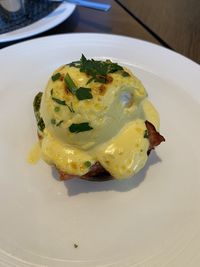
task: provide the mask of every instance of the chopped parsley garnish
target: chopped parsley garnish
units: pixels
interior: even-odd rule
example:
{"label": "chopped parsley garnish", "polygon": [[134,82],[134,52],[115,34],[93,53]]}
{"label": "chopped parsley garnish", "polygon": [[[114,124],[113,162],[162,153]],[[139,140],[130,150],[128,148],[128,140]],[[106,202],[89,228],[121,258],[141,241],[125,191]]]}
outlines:
{"label": "chopped parsley garnish", "polygon": [[57,98],[53,97],[52,96],[52,100],[57,103],[61,105],[65,105],[66,107],[66,103],[65,100],[61,100]]}
{"label": "chopped parsley garnish", "polygon": [[34,112],[37,123],[38,129],[42,132],[44,129],[45,128],[45,124],[42,118],[41,119],[40,110],[41,101],[43,93],[41,92],[40,92],[35,96],[33,104]]}
{"label": "chopped parsley garnish", "polygon": [[85,122],[77,124],[74,123],[70,125],[69,130],[71,133],[77,133],[82,132],[89,131],[93,129],[89,124],[88,122]]}
{"label": "chopped parsley garnish", "polygon": [[131,75],[127,72],[123,70],[121,73],[123,77],[127,77]]}
{"label": "chopped parsley garnish", "polygon": [[73,108],[72,104],[72,102],[70,107],[68,104],[66,104],[65,100],[61,100],[57,98],[53,97],[52,96],[52,100],[58,104],[62,105],[67,106],[70,111],[70,112],[74,113],[75,112]]}
{"label": "chopped parsley garnish", "polygon": [[53,125],[59,126],[65,121],[61,120],[58,122],[56,122],[56,119],[52,118],[51,121],[52,126]]}
{"label": "chopped parsley garnish", "polygon": [[146,138],[148,138],[148,131],[146,130],[145,129],[143,137]]}
{"label": "chopped parsley garnish", "polygon": [[91,76],[87,83],[88,85],[91,81],[103,83],[107,83],[108,79],[108,75],[109,73],[113,73],[119,71],[123,71],[122,74],[123,75],[124,73],[127,77],[128,75],[127,74],[121,66],[116,63],[114,63],[109,60],[104,61],[100,61],[92,59],[88,59],[82,54],[80,61],[73,62],[68,65],[71,66],[81,69],[80,70],[80,72],[85,72],[86,74]]}
{"label": "chopped parsley garnish", "polygon": [[85,161],[87,162],[84,162],[85,167],[89,168],[91,166],[91,162],[89,161]]}
{"label": "chopped parsley garnish", "polygon": [[55,125],[57,126],[59,126],[65,121],[61,120]]}
{"label": "chopped parsley garnish", "polygon": [[70,106],[68,105],[67,105],[71,112],[74,113],[76,112],[74,111],[72,102],[70,102]]}
{"label": "chopped parsley garnish", "polygon": [[64,79],[67,86],[70,92],[74,95],[76,94],[76,90],[78,89],[72,79],[68,73],[66,74]]}
{"label": "chopped parsley garnish", "polygon": [[56,124],[56,120],[52,118],[51,120],[51,124],[54,125]]}
{"label": "chopped parsley garnish", "polygon": [[77,96],[78,100],[82,100],[94,98],[93,97],[91,93],[91,89],[90,88],[80,87],[81,88],[77,89],[76,94],[76,98]]}
{"label": "chopped parsley garnish", "polygon": [[54,81],[58,80],[61,76],[61,74],[59,72],[57,73],[51,77],[52,81]]}
{"label": "chopped parsley garnish", "polygon": [[66,65],[69,65],[71,67],[79,67],[80,65],[80,61],[74,61]]}
{"label": "chopped parsley garnish", "polygon": [[54,109],[55,112],[59,112],[60,111],[60,107],[58,106],[57,105]]}
{"label": "chopped parsley garnish", "polygon": [[75,84],[73,80],[69,74],[67,73],[65,77],[65,82],[67,86],[67,87],[72,94],[75,95],[76,95],[77,99],[80,100],[90,99],[93,98],[92,93],[91,95],[91,90],[90,88],[82,87],[78,88]]}
{"label": "chopped parsley garnish", "polygon": [[35,96],[33,104],[34,110],[34,112],[38,112],[40,109],[41,101],[43,93],[41,92],[40,92]]}
{"label": "chopped parsley garnish", "polygon": [[42,118],[41,117],[37,123],[38,128],[42,133],[45,128],[45,124]]}

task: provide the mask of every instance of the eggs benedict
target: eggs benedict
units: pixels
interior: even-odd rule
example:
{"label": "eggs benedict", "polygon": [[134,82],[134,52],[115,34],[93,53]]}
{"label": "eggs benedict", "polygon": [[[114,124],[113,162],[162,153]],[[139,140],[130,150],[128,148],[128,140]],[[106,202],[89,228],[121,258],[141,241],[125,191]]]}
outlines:
{"label": "eggs benedict", "polygon": [[62,66],[55,70],[48,82],[44,93],[40,92],[36,95],[33,105],[36,119],[41,153],[43,160],[49,164],[55,166],[59,172],[61,179],[68,179],[74,177],[79,177],[85,179],[94,180],[123,179],[131,177],[144,167],[151,150],[165,140],[159,133],[159,117],[158,113],[147,97],[147,93],[144,87],[140,81],[130,70],[108,60],[102,61],[91,59],[87,59],[83,54],[81,59]]}

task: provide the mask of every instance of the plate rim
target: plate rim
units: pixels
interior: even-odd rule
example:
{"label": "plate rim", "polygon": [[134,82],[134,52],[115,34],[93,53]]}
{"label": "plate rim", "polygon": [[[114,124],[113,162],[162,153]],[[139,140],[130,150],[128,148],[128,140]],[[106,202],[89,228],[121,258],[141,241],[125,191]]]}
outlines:
{"label": "plate rim", "polygon": [[[152,43],[148,41],[135,38],[129,36],[106,33],[77,32],[79,33],[65,33],[52,35],[41,37],[37,37],[33,39],[25,40],[16,44],[13,44],[4,48],[0,50],[0,56],[14,52],[18,49],[28,46],[35,46],[48,44],[48,46],[52,44],[58,43],[62,43],[63,40],[68,41],[67,43],[73,42],[76,39],[80,45],[80,39],[87,41],[89,37],[90,42],[94,44],[94,40],[98,40],[107,45],[108,41],[111,41],[117,43],[122,42],[129,46],[133,44],[134,49],[140,50],[140,56],[137,52],[136,57],[135,66],[142,68],[151,72],[163,78],[172,82],[180,87],[185,88],[185,92],[189,93],[190,96],[200,104],[200,92],[197,87],[190,85],[193,84],[200,84],[200,65],[192,60],[182,55],[175,51],[169,49],[160,45]],[[177,75],[172,75],[175,73]]]}
{"label": "plate rim", "polygon": [[[109,38],[110,37],[124,39],[131,40],[137,43],[140,43],[145,45],[146,46],[151,46],[157,49],[159,49],[169,53],[174,56],[182,58],[182,59],[195,65],[200,69],[200,64],[199,64],[193,60],[178,52],[170,49],[159,44],[154,43],[150,41],[144,40],[126,35],[122,35],[113,33],[107,33],[89,32],[74,32],[70,33],[61,33],[49,35],[48,36],[36,37],[34,39],[22,40],[21,42],[9,45],[10,46],[5,47],[0,50],[0,54],[5,50],[13,48],[15,46],[20,46],[28,43],[39,42],[48,39],[52,39],[63,38],[71,36],[82,36],[84,37],[88,35],[99,37],[103,37],[104,36]],[[77,7],[73,4],[69,4],[75,7],[73,8]],[[0,42],[1,44],[1,39]]]}

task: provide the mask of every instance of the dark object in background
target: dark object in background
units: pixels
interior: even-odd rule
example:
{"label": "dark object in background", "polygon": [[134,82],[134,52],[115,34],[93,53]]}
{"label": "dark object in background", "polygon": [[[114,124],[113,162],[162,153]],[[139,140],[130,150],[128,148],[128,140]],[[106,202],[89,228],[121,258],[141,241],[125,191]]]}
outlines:
{"label": "dark object in background", "polygon": [[24,3],[24,13],[22,10],[14,12],[9,12],[3,8],[0,4],[0,10],[3,15],[0,19],[0,34],[1,34],[15,30],[29,25],[41,19],[46,16],[57,8],[60,4],[61,3],[50,2],[46,0],[25,0]]}

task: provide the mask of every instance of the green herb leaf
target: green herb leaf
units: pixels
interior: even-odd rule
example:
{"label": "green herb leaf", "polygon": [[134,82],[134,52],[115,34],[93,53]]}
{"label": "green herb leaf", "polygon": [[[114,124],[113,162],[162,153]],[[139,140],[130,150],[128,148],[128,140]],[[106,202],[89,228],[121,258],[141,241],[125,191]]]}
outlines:
{"label": "green herb leaf", "polygon": [[67,73],[65,76],[64,81],[65,79],[65,83],[66,83],[68,88],[73,95],[75,95],[77,88],[69,74]]}
{"label": "green herb leaf", "polygon": [[57,98],[53,97],[52,96],[52,100],[57,103],[61,105],[65,105],[66,106],[65,100],[61,100]]}
{"label": "green herb leaf", "polygon": [[127,72],[125,71],[122,71],[122,75],[123,77],[127,77],[131,75]]}
{"label": "green herb leaf", "polygon": [[66,65],[69,65],[71,67],[80,67],[80,61],[74,61],[68,64]]}
{"label": "green herb leaf", "polygon": [[61,76],[61,74],[59,72],[57,73],[51,77],[52,81],[54,81],[58,80]]}
{"label": "green herb leaf", "polygon": [[51,120],[51,124],[54,125],[56,124],[56,120],[52,118]]}
{"label": "green herb leaf", "polygon": [[89,161],[85,161],[87,162],[84,162],[85,167],[89,168],[91,166],[91,162]]}
{"label": "green herb leaf", "polygon": [[71,101],[70,106],[68,104],[67,106],[72,113],[75,113],[75,111],[74,111],[72,102]]}
{"label": "green herb leaf", "polygon": [[43,93],[41,92],[40,92],[35,96],[33,104],[34,110],[34,112],[38,112],[40,109],[41,101]]}
{"label": "green herb leaf", "polygon": [[33,103],[34,112],[37,123],[38,129],[41,131],[43,131],[45,127],[45,125],[43,119],[41,118],[40,111],[41,102],[43,93],[41,92],[39,92],[35,97]]}
{"label": "green herb leaf", "polygon": [[64,121],[65,120],[63,120],[59,121],[56,125],[56,126],[60,126]]}
{"label": "green herb leaf", "polygon": [[93,81],[101,83],[106,83],[108,79],[107,80],[107,75],[110,73],[118,72],[124,77],[130,76],[128,72],[124,71],[123,67],[109,60],[104,61],[100,61],[92,59],[90,60],[88,59],[82,54],[80,61],[75,61],[68,64],[70,67],[74,67],[79,68],[81,72],[85,72],[87,75],[91,75],[92,77],[88,80],[87,84],[88,84]]}
{"label": "green herb leaf", "polygon": [[70,112],[75,113],[74,109],[73,108],[73,107],[71,102],[71,107],[64,101],[66,100],[61,100],[57,98],[53,97],[52,96],[52,100],[58,104],[62,105],[67,106],[70,111]]}
{"label": "green herb leaf", "polygon": [[58,106],[57,105],[54,109],[55,112],[59,112],[60,111],[60,107]]}
{"label": "green herb leaf", "polygon": [[146,130],[145,129],[143,137],[146,138],[148,138],[148,131]]}
{"label": "green herb leaf", "polygon": [[91,78],[87,81],[86,85],[93,81],[95,78],[91,77],[93,78]]}
{"label": "green herb leaf", "polygon": [[45,124],[42,118],[41,117],[37,123],[38,128],[42,133],[45,128]]}
{"label": "green herb leaf", "polygon": [[83,55],[82,56],[80,62],[81,63],[76,66],[81,69],[80,70],[80,71],[92,76],[88,81],[87,84],[91,82],[93,79],[95,82],[106,83],[107,81],[107,76],[109,73],[113,73],[118,71],[122,71],[123,69],[121,66],[116,63],[111,62],[110,60],[102,61],[98,61],[93,59],[89,60]]}
{"label": "green herb leaf", "polygon": [[80,100],[90,99],[93,98],[93,97],[91,93],[91,89],[90,88],[80,87],[81,88],[77,89],[76,93],[76,97]]}
{"label": "green herb leaf", "polygon": [[71,124],[70,128],[69,126],[69,131],[72,133],[77,133],[87,131],[89,131],[93,129],[89,124],[88,122],[82,122],[84,123],[74,124],[75,123]]}

